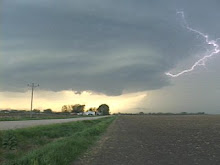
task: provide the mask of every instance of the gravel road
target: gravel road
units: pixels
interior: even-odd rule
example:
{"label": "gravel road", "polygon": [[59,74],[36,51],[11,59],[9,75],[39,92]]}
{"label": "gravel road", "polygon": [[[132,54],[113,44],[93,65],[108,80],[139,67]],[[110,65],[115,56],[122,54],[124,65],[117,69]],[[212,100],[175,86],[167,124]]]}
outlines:
{"label": "gravel road", "polygon": [[76,118],[60,119],[54,119],[38,120],[33,120],[17,121],[0,121],[0,130],[5,130],[14,129],[30,127],[35,126],[41,125],[45,125],[59,123],[63,123],[75,121],[86,120],[93,120],[105,117],[107,116],[100,116],[98,117],[88,117]]}
{"label": "gravel road", "polygon": [[205,115],[203,116],[120,116],[108,129],[106,133],[97,144],[81,157],[77,161],[73,162],[73,165],[220,165],[220,115]]}

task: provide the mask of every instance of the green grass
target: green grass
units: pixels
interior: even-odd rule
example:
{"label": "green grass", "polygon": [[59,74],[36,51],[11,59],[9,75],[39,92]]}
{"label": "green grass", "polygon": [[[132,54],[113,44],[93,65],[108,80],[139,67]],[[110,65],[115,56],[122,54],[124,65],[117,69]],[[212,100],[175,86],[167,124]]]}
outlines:
{"label": "green grass", "polygon": [[[45,126],[40,126],[31,128],[21,129],[10,131],[0,131],[0,164],[11,165],[67,165],[69,164],[92,145],[100,136],[106,129],[111,122],[116,118],[114,117],[109,117],[96,120],[87,120],[83,121],[60,124],[49,125]],[[6,140],[7,142],[8,135],[13,135],[16,139],[17,146],[15,150],[11,150],[8,148],[2,148],[4,147],[2,143]]]}

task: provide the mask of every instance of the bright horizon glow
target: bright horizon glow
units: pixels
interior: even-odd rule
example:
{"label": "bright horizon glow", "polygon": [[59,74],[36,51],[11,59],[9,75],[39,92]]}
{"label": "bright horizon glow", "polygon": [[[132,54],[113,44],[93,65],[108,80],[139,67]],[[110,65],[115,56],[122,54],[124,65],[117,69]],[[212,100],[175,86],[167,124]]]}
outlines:
{"label": "bright horizon glow", "polygon": [[[111,113],[124,112],[129,108],[133,108],[147,96],[146,92],[142,92],[123,94],[119,96],[109,96],[102,94],[95,93],[88,91],[83,91],[80,95],[75,93],[76,92],[68,90],[56,92],[50,91],[36,90],[34,94],[34,100],[33,109],[38,109],[42,110],[45,109],[50,108],[54,111],[58,112],[61,111],[62,106],[65,105],[84,104],[86,105],[85,110],[89,109],[91,107],[97,107],[102,104],[107,104],[111,107],[110,108]],[[13,92],[0,92],[0,99],[2,100],[0,103],[0,108],[3,109],[11,109],[26,110],[30,110],[30,96],[31,92],[30,90],[23,93]]]}

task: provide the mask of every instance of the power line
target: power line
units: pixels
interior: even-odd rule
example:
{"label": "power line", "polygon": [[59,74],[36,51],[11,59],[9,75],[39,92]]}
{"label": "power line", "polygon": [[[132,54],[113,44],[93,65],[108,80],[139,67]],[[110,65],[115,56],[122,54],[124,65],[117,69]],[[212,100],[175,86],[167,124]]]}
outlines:
{"label": "power line", "polygon": [[32,84],[28,84],[29,88],[30,86],[32,91],[31,94],[31,107],[30,116],[32,119],[32,115],[33,101],[34,89],[37,87],[39,87],[39,83],[38,85],[35,85],[33,82]]}

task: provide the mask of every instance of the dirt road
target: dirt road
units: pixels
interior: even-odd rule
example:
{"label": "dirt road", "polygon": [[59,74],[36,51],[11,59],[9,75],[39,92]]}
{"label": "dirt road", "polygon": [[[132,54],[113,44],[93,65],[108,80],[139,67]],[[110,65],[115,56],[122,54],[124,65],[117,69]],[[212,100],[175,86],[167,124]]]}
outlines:
{"label": "dirt road", "polygon": [[30,127],[35,126],[41,125],[45,125],[59,123],[63,123],[75,121],[86,120],[94,120],[96,119],[106,117],[104,116],[101,116],[97,117],[88,117],[76,118],[60,119],[55,119],[39,120],[33,120],[17,121],[0,121],[0,130],[5,130],[14,129]]}
{"label": "dirt road", "polygon": [[215,165],[220,164],[220,115],[214,116],[205,115],[203,116],[121,116],[109,127],[107,132],[98,143],[97,145],[80,158],[80,159],[73,163],[75,165],[197,165]]}

